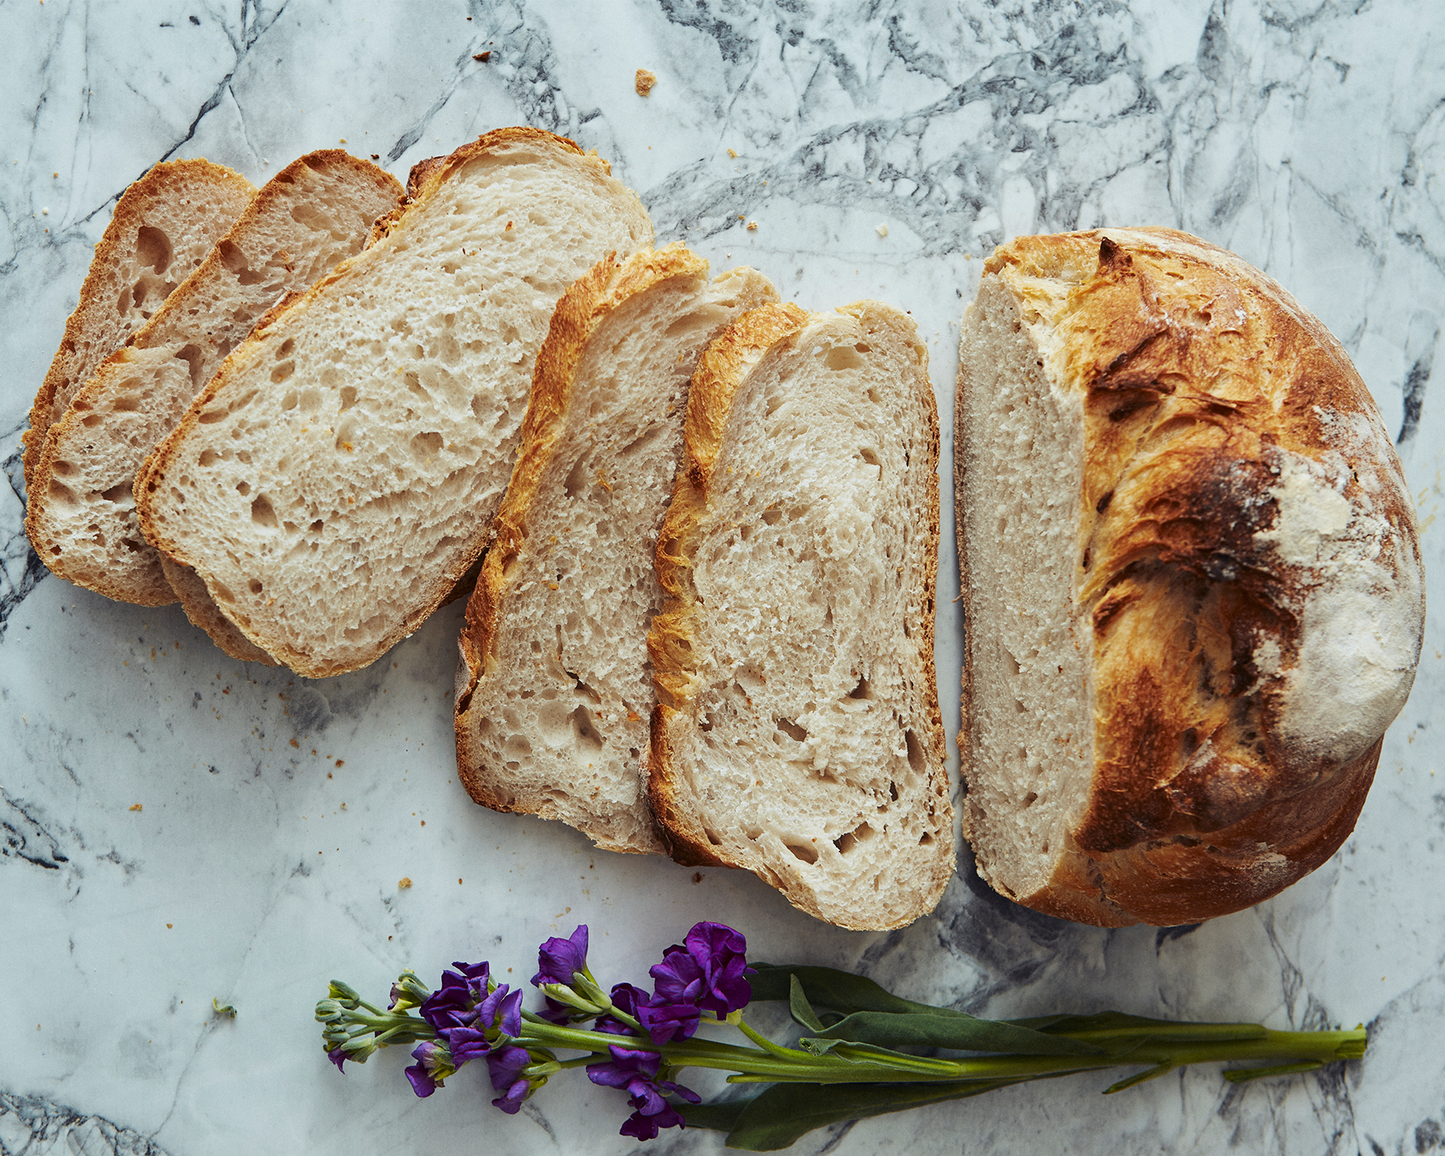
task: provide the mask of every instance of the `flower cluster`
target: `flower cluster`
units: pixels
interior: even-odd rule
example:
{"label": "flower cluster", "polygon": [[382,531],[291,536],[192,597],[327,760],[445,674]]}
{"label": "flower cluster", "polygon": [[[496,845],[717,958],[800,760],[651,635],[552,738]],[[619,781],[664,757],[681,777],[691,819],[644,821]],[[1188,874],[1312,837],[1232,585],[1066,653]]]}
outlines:
{"label": "flower cluster", "polygon": [[[588,928],[582,924],[567,938],[551,938],[541,945],[533,983],[545,996],[545,1007],[539,1014],[522,1011],[523,989],[513,990],[491,978],[489,963],[456,962],[433,992],[408,971],[394,984],[386,1011],[368,1006],[347,986],[333,983],[329,999],[317,1006],[329,1057],[342,1069],[347,1058],[361,1063],[375,1050],[390,1043],[417,1042],[405,1074],[417,1096],[429,1097],[466,1062],[485,1058],[497,1097],[491,1103],[511,1114],[561,1066],[548,1045],[548,1026],[564,1031],[592,1023],[586,1035],[596,1034],[586,1071],[594,1083],[623,1090],[633,1111],[620,1132],[646,1140],[685,1121],[668,1096],[698,1103],[699,1096],[669,1078],[672,1070],[661,1053],[661,1045],[692,1038],[700,1023],[722,1021],[745,1006],[751,996],[743,935],[719,923],[699,923],[652,968],[653,994],[624,982],[605,993],[587,968]],[[557,1042],[576,1047],[569,1036],[560,1036]]]}

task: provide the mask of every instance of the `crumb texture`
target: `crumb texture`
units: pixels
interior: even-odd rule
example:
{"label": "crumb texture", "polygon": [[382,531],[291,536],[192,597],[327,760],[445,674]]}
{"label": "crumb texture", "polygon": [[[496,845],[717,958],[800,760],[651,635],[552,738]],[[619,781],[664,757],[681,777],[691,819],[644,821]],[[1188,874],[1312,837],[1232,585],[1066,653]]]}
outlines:
{"label": "crumb texture", "polygon": [[248,181],[229,169],[202,159],[160,162],[121,196],[96,252],[59,347],[32,408],[24,461],[27,492],[34,492],[33,479],[49,428],[64,415],[74,395],[100,364],[141,328],[203,259],[246,208],[255,191]]}
{"label": "crumb texture", "polygon": [[405,208],[378,224],[372,244],[267,323],[237,349],[148,465],[138,493],[146,535],[167,553],[199,572],[217,606],[258,646],[302,674],[317,677],[364,666],[418,627],[479,556],[511,471],[534,366],[554,305],[571,282],[608,252],[628,253],[652,240],[650,223],[637,197],[610,176],[605,163],[538,129],[499,130],[412,173],[413,196]]}
{"label": "crumb texture", "polygon": [[953,869],[952,827],[932,659],[937,526],[937,418],[923,349],[910,320],[881,304],[864,302],[832,314],[797,315],[781,336],[750,341],[744,331],[696,376],[688,421],[688,466],[664,528],[658,559],[670,606],[655,622],[652,643],[661,694],[653,732],[652,798],[675,854],[687,861],[727,863],[754,871],[806,911],[844,927],[899,927],[932,909]]}
{"label": "crumb texture", "polygon": [[680,456],[689,379],[703,349],[716,333],[746,310],[776,299],[771,283],[751,269],[734,270],[709,284],[706,262],[677,245],[660,252],[641,250],[620,266],[606,260],[575,285],[560,304],[541,352],[518,463],[497,522],[497,544],[489,553],[468,613],[457,712],[459,770],[471,794],[486,805],[566,821],[609,850],[659,852],[644,791],[649,719],[654,702],[646,632],[663,599],[652,560]]}
{"label": "crumb texture", "polygon": [[[283,169],[260,192],[204,260],[131,339],[130,347],[105,361],[78,392],[47,438],[28,521],[39,556],[60,576],[114,598],[150,605],[174,601],[176,594],[163,571],[159,553],[143,539],[136,515],[132,484],[147,455],[176,426],[194,398],[230,352],[283,293],[302,291],[362,248],[377,217],[397,207],[403,190],[392,177],[370,164],[334,150],[309,154]],[[199,591],[192,585],[189,613],[196,622]]]}

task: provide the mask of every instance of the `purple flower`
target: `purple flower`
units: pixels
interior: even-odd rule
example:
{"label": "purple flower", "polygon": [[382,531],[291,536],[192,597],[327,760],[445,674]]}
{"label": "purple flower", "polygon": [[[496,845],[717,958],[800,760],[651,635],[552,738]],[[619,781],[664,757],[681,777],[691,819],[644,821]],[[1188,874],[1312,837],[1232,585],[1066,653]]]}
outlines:
{"label": "purple flower", "polygon": [[442,1083],[441,1075],[450,1074],[449,1056],[445,1048],[431,1041],[424,1041],[411,1054],[419,1063],[404,1069],[416,1095],[423,1098],[430,1096]]}
{"label": "purple flower", "polygon": [[476,1020],[475,1004],[486,996],[489,979],[489,965],[486,961],[473,965],[457,962],[453,965],[461,971],[443,971],[441,987],[419,1006],[419,1014],[439,1033],[445,1029],[461,1026],[469,1026]]}
{"label": "purple flower", "polygon": [[690,930],[683,945],[675,945],[666,952],[662,962],[649,970],[656,984],[653,1005],[690,1003],[721,1018],[747,1004],[751,997],[751,987],[744,975],[748,972],[745,957],[746,943],[743,934],[721,923],[699,922]]}
{"label": "purple flower", "polygon": [[[637,1018],[639,1008],[645,1006],[650,997],[645,992],[631,984],[621,983],[613,987],[610,997],[615,1009],[627,1015]],[[633,1029],[613,1016],[606,1014],[597,1018],[593,1026],[593,1030],[618,1034],[629,1034]]]}
{"label": "purple flower", "polygon": [[585,971],[588,945],[588,927],[580,924],[569,939],[550,938],[539,948],[539,973],[530,980],[535,987],[550,983],[571,986],[576,973]]}
{"label": "purple flower", "polygon": [[497,1050],[488,1056],[488,1065],[493,1087],[503,1094],[492,1101],[493,1105],[510,1114],[515,1114],[530,1090],[530,1081],[520,1077],[520,1072],[532,1061],[529,1052],[520,1046],[511,1045]]}
{"label": "purple flower", "polygon": [[615,1045],[608,1048],[613,1060],[587,1066],[588,1077],[596,1084],[625,1089],[629,1094],[629,1104],[635,1111],[621,1127],[620,1134],[645,1139],[655,1138],[660,1128],[684,1126],[683,1118],[665,1098],[667,1093],[675,1093],[696,1104],[700,1098],[690,1090],[671,1082],[656,1078],[662,1061],[659,1054]]}
{"label": "purple flower", "polygon": [[477,1010],[477,1021],[487,1027],[499,1029],[508,1036],[517,1036],[521,1030],[521,1014],[520,1007],[523,995],[522,988],[509,993],[509,985],[502,984],[484,998]]}
{"label": "purple flower", "polygon": [[471,1060],[489,1055],[492,1046],[487,1042],[484,1032],[474,1027],[456,1027],[441,1030],[438,1034],[445,1042],[451,1054],[453,1063],[458,1068]]}
{"label": "purple flower", "polygon": [[338,1046],[328,1051],[327,1055],[329,1060],[335,1064],[344,1075],[344,1061],[349,1058],[343,1046]]}
{"label": "purple flower", "polygon": [[655,996],[653,1001],[639,1007],[635,1016],[656,1043],[666,1043],[674,1039],[688,1039],[695,1033],[700,1019],[699,1009],[695,1004],[685,1002],[673,1003],[659,1002]]}

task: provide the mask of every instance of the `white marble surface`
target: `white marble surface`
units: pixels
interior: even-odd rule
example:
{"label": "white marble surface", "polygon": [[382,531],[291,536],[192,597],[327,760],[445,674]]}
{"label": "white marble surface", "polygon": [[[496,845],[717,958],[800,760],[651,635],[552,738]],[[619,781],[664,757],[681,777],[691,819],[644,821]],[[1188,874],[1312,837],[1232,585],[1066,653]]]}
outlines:
{"label": "white marble surface", "polygon": [[[1370,1056],[1347,1070],[1230,1089],[1214,1070],[1180,1074],[1104,1099],[1105,1077],[1078,1077],[810,1135],[797,1152],[1418,1154],[1445,1147],[1445,932],[1437,886],[1445,865],[1445,779],[1439,771],[1443,632],[1433,609],[1416,690],[1393,729],[1360,825],[1339,856],[1274,902],[1189,930],[1093,930],[1040,917],[981,892],[965,862],[936,914],[895,935],[844,933],[808,920],[751,877],[598,853],[570,829],[473,807],[454,777],[449,709],[458,608],[448,609],[372,669],[317,684],[224,659],[176,610],[120,606],[46,576],[23,539],[19,432],[117,195],[163,157],[209,156],[260,182],[300,152],[345,142],[403,177],[411,164],[502,124],[535,123],[597,148],[647,201],[662,239],[684,238],[719,267],[746,260],[773,276],[787,297],[820,308],[873,294],[912,311],[928,341],[946,428],[958,319],[991,246],[1016,233],[1142,222],[1179,226],[1239,252],[1277,277],[1339,334],[1375,393],[1419,499],[1433,608],[1445,604],[1440,526],[1442,417],[1432,386],[1445,286],[1445,9],[1413,0],[1158,0],[1148,3],[988,0],[644,0],[394,3],[0,0],[0,421],[9,483],[0,499],[0,1153],[339,1153],[477,1147],[501,1153],[630,1152],[619,1095],[578,1078],[556,1080],[513,1119],[491,1110],[484,1070],[467,1070],[431,1101],[414,1100],[390,1054],[341,1076],[323,1058],[311,1009],[333,975],[380,995],[399,969],[486,957],[525,981],[541,939],[589,922],[599,977],[633,980],[697,918],[722,919],[746,930],[755,956],[859,967],[905,994],[998,1015],[1107,1008],[1183,1017],[1260,1019],[1274,1025],[1371,1024]],[[944,545],[938,655],[945,704],[953,701],[959,653],[953,552]],[[652,1145],[679,1152],[720,1150],[718,1135],[690,1130]],[[649,99],[632,91],[638,66],[658,73]],[[240,1010],[234,1021],[212,1017],[213,996]]]}

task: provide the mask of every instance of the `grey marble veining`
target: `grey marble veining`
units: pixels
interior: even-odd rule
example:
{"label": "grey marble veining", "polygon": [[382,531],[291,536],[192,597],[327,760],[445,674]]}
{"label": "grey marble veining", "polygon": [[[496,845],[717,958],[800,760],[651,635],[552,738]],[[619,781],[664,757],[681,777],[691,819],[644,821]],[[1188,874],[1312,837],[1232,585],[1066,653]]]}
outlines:
{"label": "grey marble veining", "polygon": [[[696,919],[721,919],[747,931],[754,956],[857,967],[904,994],[996,1016],[1097,1009],[1310,1027],[1367,1022],[1371,1053],[1346,1069],[1234,1088],[1210,1070],[1181,1073],[1105,1098],[1106,1076],[1070,1078],[811,1135],[797,1152],[1391,1154],[1445,1151],[1445,923],[1434,884],[1445,868],[1445,779],[1440,778],[1444,633],[1432,608],[1415,692],[1391,732],[1362,821],[1338,856],[1273,902],[1198,927],[1107,931],[1058,922],[1007,903],[978,882],[965,858],[936,915],[894,934],[845,933],[808,920],[751,877],[597,852],[570,829],[473,807],[455,779],[450,722],[456,605],[368,670],[318,683],[225,659],[176,610],[117,605],[51,578],[25,543],[19,436],[97,242],[124,187],[161,158],[206,155],[260,183],[299,153],[340,143],[403,177],[411,165],[502,124],[534,123],[596,149],[643,195],[662,240],[683,239],[721,268],[747,261],[770,275],[786,297],[819,308],[874,295],[914,313],[948,430],[958,322],[991,247],[1016,234],[1117,224],[1170,224],[1235,250],[1276,277],[1341,337],[1396,434],[1422,522],[1431,607],[1441,602],[1442,426],[1435,372],[1445,274],[1445,9],[1406,0],[1001,1],[615,0],[338,5],[333,3],[0,1],[0,429],[0,928],[0,1153],[332,1153],[467,1145],[511,1153],[630,1152],[619,1096],[579,1078],[555,1080],[512,1119],[491,1110],[485,1073],[466,1069],[429,1102],[413,1098],[390,1054],[340,1076],[322,1057],[310,1010],[333,975],[380,995],[398,971],[481,957],[529,976],[539,940],[589,922],[598,977],[634,980]],[[950,738],[960,649],[950,511],[945,510],[937,654]],[[692,1130],[653,1142],[659,1152],[719,1151],[720,1137]],[[637,67],[659,76],[646,100],[632,90]]]}

